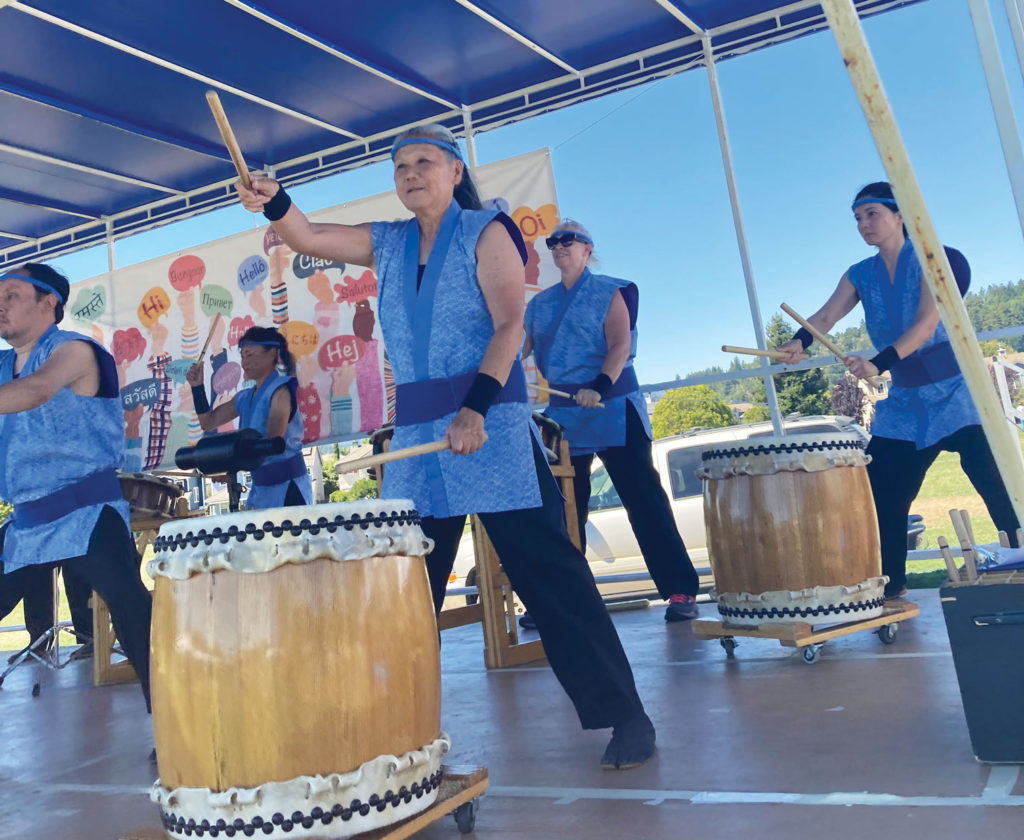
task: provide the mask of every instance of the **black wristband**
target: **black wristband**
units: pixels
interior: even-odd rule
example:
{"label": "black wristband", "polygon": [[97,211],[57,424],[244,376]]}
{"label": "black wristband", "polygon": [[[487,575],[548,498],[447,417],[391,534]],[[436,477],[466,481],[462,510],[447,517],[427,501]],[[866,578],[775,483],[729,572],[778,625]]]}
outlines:
{"label": "black wristband", "polygon": [[478,372],[460,407],[468,408],[485,416],[492,403],[502,389],[502,384],[495,378],[483,373]]}
{"label": "black wristband", "polygon": [[880,374],[889,370],[901,360],[893,345],[889,345],[881,351],[873,358],[870,361],[878,370]]}
{"label": "black wristband", "polygon": [[200,385],[191,387],[193,399],[194,409],[197,414],[203,414],[208,413],[211,409],[204,386]]}
{"label": "black wristband", "polygon": [[814,343],[814,337],[806,328],[802,327],[793,335],[792,340],[799,340],[801,343],[804,350],[806,350]]}
{"label": "black wristband", "polygon": [[600,398],[604,399],[613,384],[612,380],[609,376],[602,372],[594,379],[590,387],[599,394]]}
{"label": "black wristband", "polygon": [[292,202],[290,198],[283,187],[279,187],[277,192],[263,207],[263,215],[271,222],[279,220],[285,216],[291,206]]}

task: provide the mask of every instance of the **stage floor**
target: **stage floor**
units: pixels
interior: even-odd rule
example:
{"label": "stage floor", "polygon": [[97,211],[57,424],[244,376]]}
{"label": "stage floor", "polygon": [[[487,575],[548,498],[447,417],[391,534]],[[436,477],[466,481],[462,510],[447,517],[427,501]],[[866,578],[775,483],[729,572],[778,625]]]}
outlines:
{"label": "stage floor", "polygon": [[[815,665],[805,665],[798,652],[768,640],[740,640],[735,660],[727,661],[719,643],[695,640],[687,624],[664,624],[661,607],[613,614],[649,712],[658,728],[658,753],[645,767],[623,772],[601,771],[598,761],[610,733],[581,731],[569,703],[546,665],[490,673],[483,668],[480,626],[445,631],[443,653],[444,726],[455,743],[449,764],[488,766],[492,785],[478,813],[475,837],[541,840],[689,837],[860,840],[870,836],[1020,838],[1024,833],[1024,777],[1018,766],[989,767],[973,760],[936,590],[911,593],[922,606],[922,616],[902,625],[895,645],[885,646],[867,631],[829,642]],[[158,824],[157,810],[145,794],[156,772],[147,759],[154,742],[138,686],[90,687],[90,663],[82,661],[56,674],[39,666],[18,668],[0,689],[0,837],[4,840],[114,840],[133,827]],[[417,835],[427,840],[461,836],[448,818]],[[31,696],[35,681],[42,683],[40,697]],[[715,614],[712,605],[701,605],[706,617]]]}

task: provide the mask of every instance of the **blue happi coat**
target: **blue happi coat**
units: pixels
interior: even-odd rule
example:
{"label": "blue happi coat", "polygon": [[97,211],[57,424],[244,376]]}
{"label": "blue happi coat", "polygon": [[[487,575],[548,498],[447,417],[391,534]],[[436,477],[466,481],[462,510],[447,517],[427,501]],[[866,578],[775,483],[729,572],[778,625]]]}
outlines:
{"label": "blue happi coat", "polygon": [[[379,311],[384,339],[396,383],[396,427],[391,447],[400,448],[442,439],[476,373],[495,330],[477,279],[475,248],[482,231],[497,215],[496,210],[465,211],[453,201],[444,218],[417,292],[419,230],[417,220],[372,224],[373,251],[379,282]],[[442,517],[539,507],[541,499],[532,450],[534,430],[521,364],[517,359],[504,389],[485,417],[486,444],[470,456],[442,452],[396,461],[385,467],[382,496],[411,498],[422,516]]]}
{"label": "blue happi coat", "polygon": [[[914,442],[918,449],[930,446],[966,426],[980,423],[980,418],[952,352],[944,325],[940,321],[933,335],[916,351],[891,368],[893,382],[887,398],[877,403],[872,433],[882,437]],[[916,317],[923,280],[921,268],[909,238],[899,255],[892,283],[883,259],[877,255],[850,266],[847,276],[855,288],[864,307],[866,326],[873,345],[879,350],[896,342],[909,328]]]}
{"label": "blue happi coat", "polygon": [[[80,340],[95,346],[100,370],[100,397],[79,396],[66,386],[40,407],[14,414],[0,415],[0,496],[15,507],[5,534],[2,558],[5,573],[29,565],[58,561],[84,555],[101,511],[109,503],[128,524],[129,507],[122,497],[116,473],[124,454],[124,421],[113,358],[97,343],[78,333],[59,330],[55,324],[38,339],[18,377],[26,377],[39,369],[61,343]],[[15,350],[0,351],[0,386],[14,379]]]}
{"label": "blue happi coat", "polygon": [[651,430],[646,408],[632,364],[637,348],[637,327],[638,290],[632,282],[595,274],[586,269],[569,290],[560,282],[536,295],[527,306],[525,321],[526,330],[532,341],[537,366],[552,388],[574,394],[582,388],[588,387],[600,373],[609,349],[605,336],[604,323],[615,293],[621,293],[629,312],[631,336],[630,354],[621,374],[603,399],[606,408],[585,408],[565,398],[552,397],[546,414],[563,427],[572,455],[596,452],[626,443],[627,405],[634,406],[650,439]]}
{"label": "blue happi coat", "polygon": [[258,388],[251,387],[238,392],[234,398],[234,405],[239,417],[239,428],[251,428],[265,436],[267,432],[267,422],[273,395],[280,388],[285,387],[290,390],[294,409],[284,434],[285,448],[283,453],[267,458],[260,467],[251,472],[253,485],[247,498],[246,507],[250,509],[262,509],[283,506],[290,482],[294,481],[302,494],[305,504],[311,504],[313,497],[311,480],[302,455],[303,422],[295,402],[297,385],[296,379],[274,370]]}

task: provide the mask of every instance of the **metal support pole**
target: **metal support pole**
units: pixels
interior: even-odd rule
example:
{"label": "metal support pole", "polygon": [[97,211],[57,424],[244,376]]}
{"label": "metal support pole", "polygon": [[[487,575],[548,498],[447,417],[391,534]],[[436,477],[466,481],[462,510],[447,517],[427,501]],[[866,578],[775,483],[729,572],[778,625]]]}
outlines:
{"label": "metal support pole", "polygon": [[1024,235],[1024,154],[1005,73],[1000,54],[993,22],[987,0],[967,0],[979,49],[991,101],[1021,228]]}
{"label": "metal support pole", "polygon": [[469,108],[463,106],[462,111],[463,120],[465,131],[468,155],[468,165],[471,170],[475,170],[477,166],[477,161],[475,141],[475,134],[472,123],[471,113]]}
{"label": "metal support pole", "polygon": [[863,32],[852,0],[823,0],[823,8],[854,86],[907,227],[925,279],[934,296],[957,360],[980,416],[983,428],[1018,518],[1024,524],[1024,463],[1014,429],[1006,421],[971,323],[940,240],[930,217]]}
{"label": "metal support pole", "polygon": [[[718,132],[721,151],[732,211],[734,225],[757,347],[763,349],[767,348],[764,326],[755,285],[735,179],[730,145],[710,38],[704,37],[703,49]],[[769,359],[761,358],[762,376],[765,387],[769,411],[775,435],[784,434],[775,386],[769,369],[771,365]]]}
{"label": "metal support pole", "polygon": [[1022,76],[1024,79],[1024,19],[1022,19],[1022,12],[1018,0],[1004,0],[1004,3],[1011,32]]}

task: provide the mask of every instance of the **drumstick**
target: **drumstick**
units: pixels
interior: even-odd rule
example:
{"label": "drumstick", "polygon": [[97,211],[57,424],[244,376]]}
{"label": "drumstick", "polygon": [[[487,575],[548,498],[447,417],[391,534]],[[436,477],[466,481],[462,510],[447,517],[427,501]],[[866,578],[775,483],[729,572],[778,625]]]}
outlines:
{"label": "drumstick", "polygon": [[425,454],[443,451],[450,449],[450,441],[443,439],[423,444],[391,450],[378,454],[347,461],[338,462],[335,467],[336,474],[343,474],[384,464],[394,461]]}
{"label": "drumstick", "polygon": [[215,315],[213,320],[207,337],[200,354],[195,364],[202,364],[212,339],[215,330],[221,319],[221,315],[218,311]]}
{"label": "drumstick", "polygon": [[[542,392],[546,392],[553,395],[569,399],[575,399],[574,395],[567,392],[562,391],[543,386],[528,383],[527,387]],[[604,403],[598,401],[596,407],[602,408],[606,407]]]}
{"label": "drumstick", "polygon": [[728,353],[743,354],[748,355],[765,357],[777,360],[785,358],[784,354],[776,350],[766,349],[749,348],[729,345],[722,345],[722,351]]}
{"label": "drumstick", "polygon": [[[845,355],[842,350],[823,333],[813,326],[810,322],[803,318],[785,303],[781,303],[781,309],[785,312],[810,333],[820,343],[841,362],[845,359]],[[869,381],[876,385],[880,385],[881,381],[880,377],[869,377]]]}
{"label": "drumstick", "polygon": [[251,189],[251,184],[248,169],[239,146],[216,91],[208,90],[205,95],[224,142],[227,148],[242,183],[247,189]]}

